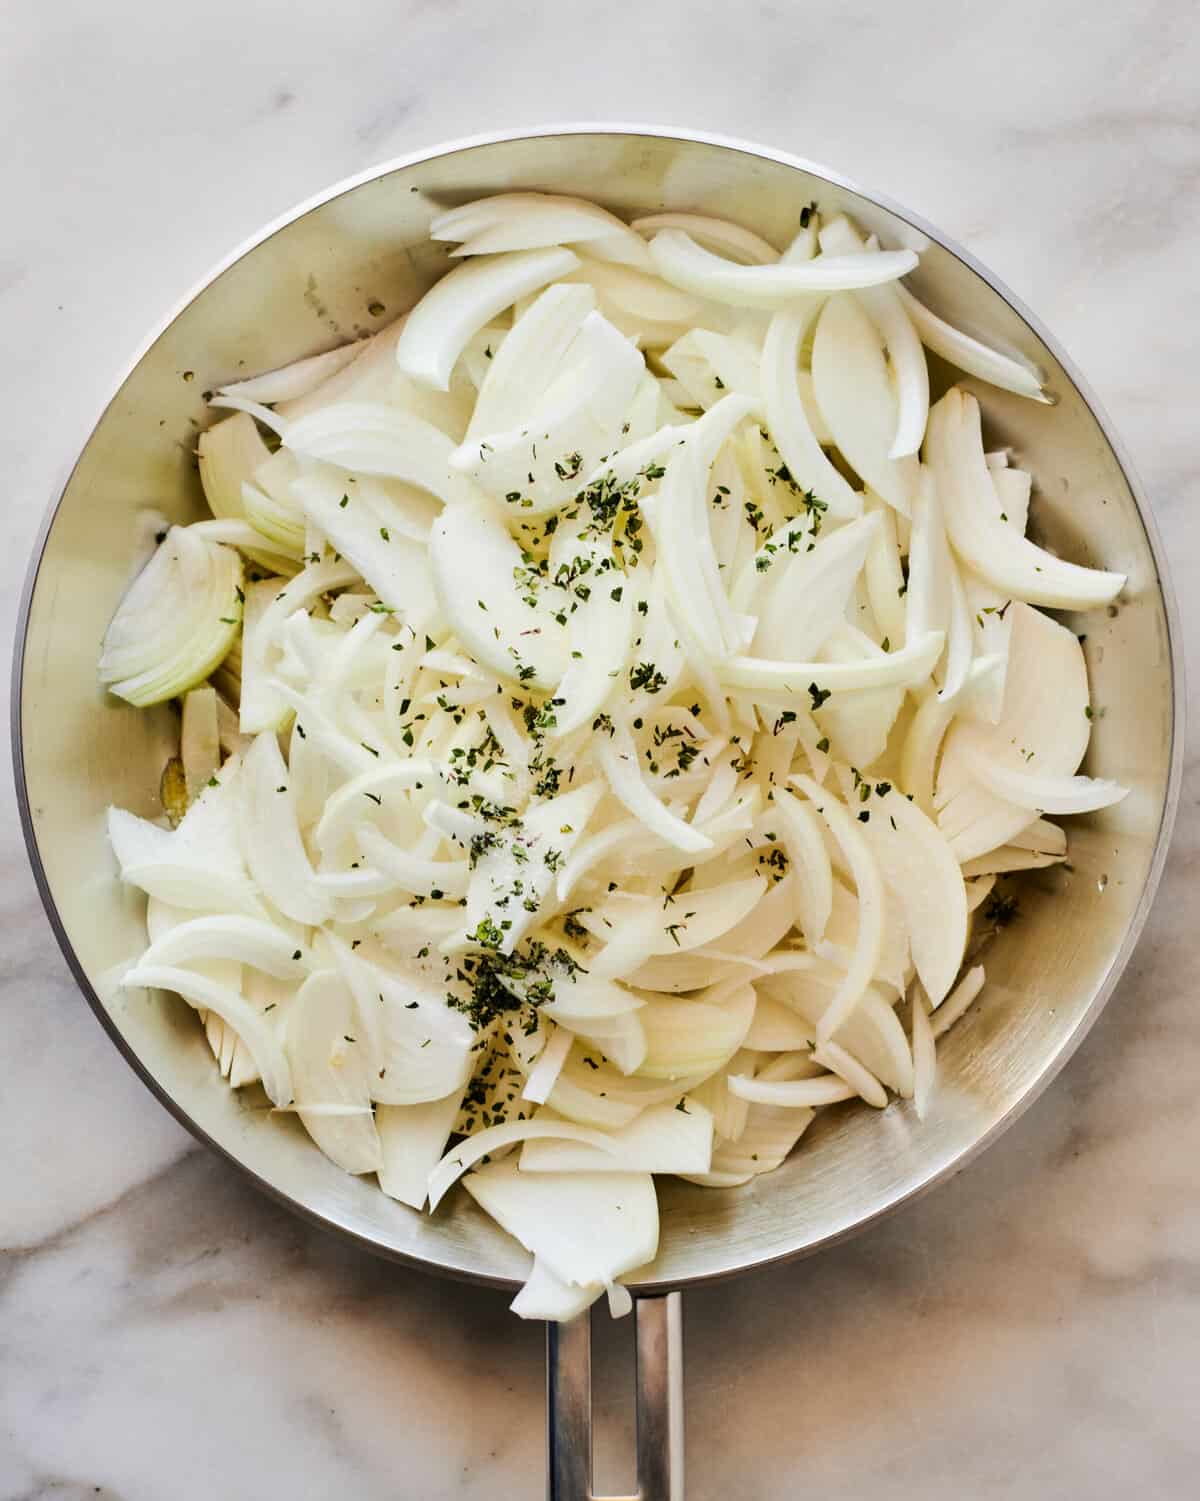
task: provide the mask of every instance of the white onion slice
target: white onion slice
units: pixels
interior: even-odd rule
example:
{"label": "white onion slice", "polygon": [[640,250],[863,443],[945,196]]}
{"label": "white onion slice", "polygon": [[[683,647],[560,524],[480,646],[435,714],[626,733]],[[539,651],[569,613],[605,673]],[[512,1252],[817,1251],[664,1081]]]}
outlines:
{"label": "white onion slice", "polygon": [[742,225],[716,217],[688,212],[659,212],[632,221],[632,228],[642,234],[652,236],[661,230],[672,229],[686,232],[692,240],[716,254],[746,265],[771,263],[779,260],[780,254],[770,243]]}
{"label": "white onion slice", "polygon": [[886,897],[878,866],[857,825],[844,806],[828,791],[806,776],[793,776],[790,781],[804,792],[828,827],[851,871],[858,898],[859,927],[851,963],[838,989],[818,1023],[818,1042],[828,1041],[858,1005],[879,964],[886,908]]}
{"label": "white onion slice", "polygon": [[710,1170],[714,1121],[709,1111],[694,1099],[684,1096],[677,1103],[651,1106],[628,1125],[611,1132],[615,1154],[576,1140],[545,1138],[525,1141],[518,1164],[522,1172],[595,1172],[702,1173]]}
{"label": "white onion slice", "polygon": [[122,598],[105,634],[99,662],[99,678],[112,692],[141,708],[176,696],[203,681],[227,654],[241,623],[242,562],[234,549],[204,539],[189,527],[173,527]]}
{"label": "white onion slice", "polygon": [[401,372],[442,391],[448,390],[453,366],[473,334],[520,298],[577,268],[579,259],[567,249],[538,249],[512,252],[460,266],[439,280],[410,312],[396,347],[396,360]]}
{"label": "white onion slice", "polygon": [[772,309],[788,305],[811,294],[840,291],[892,281],[916,268],[917,256],[911,251],[882,252],[873,256],[822,256],[805,263],[779,261],[770,265],[741,266],[705,250],[680,229],[669,229],[658,232],[650,243],[650,253],[661,275],[668,281],[696,295],[739,306]]}
{"label": "white onion slice", "polygon": [[360,355],[369,340],[361,339],[322,353],[302,358],[286,366],[246,379],[226,384],[218,388],[220,395],[235,395],[251,401],[272,405],[278,402],[294,400],[309,394]]}
{"label": "white onion slice", "polygon": [[1103,809],[1121,801],[1128,793],[1128,789],[1113,781],[1082,776],[1058,776],[1015,770],[989,755],[986,744],[976,727],[963,724],[958,746],[969,770],[986,790],[1012,804],[1038,813],[1077,814]]}
{"label": "white onion slice", "polygon": [[301,988],[287,1017],[287,1050],[296,1097],[296,1110],[306,1128],[323,1153],[348,1173],[361,1174],[379,1170],[383,1161],[375,1122],[370,1108],[371,1054],[361,1020],[348,989],[333,970],[322,970],[312,974]]}
{"label": "white onion slice", "polygon": [[652,1260],[657,1251],[659,1227],[656,1193],[651,1175],[619,1172],[544,1174],[524,1173],[510,1161],[494,1163],[474,1173],[464,1186],[482,1207],[565,1283],[598,1288],[612,1284],[619,1277]]}
{"label": "white onion slice", "polygon": [[237,992],[195,971],[173,966],[139,964],[124,975],[122,986],[177,992],[190,1006],[217,1014],[242,1040],[251,1053],[261,1075],[264,1089],[274,1104],[285,1105],[291,1101],[293,1083],[288,1059],[272,1025]]}
{"label": "white onion slice", "polygon": [[1036,367],[991,349],[969,335],[951,326],[926,307],[902,284],[896,282],[895,289],[903,307],[924,344],[933,352],[958,368],[991,384],[1041,402],[1051,400],[1044,392],[1042,378]]}
{"label": "white onion slice", "polygon": [[1085,609],[1109,603],[1123,588],[1126,576],[1065,562],[1025,539],[1000,519],[999,503],[984,460],[978,401],[955,387],[931,410],[925,450],[936,474],[948,532],[955,551],[975,571],[1003,593],[1050,608]]}
{"label": "white onion slice", "polygon": [[861,514],[862,499],[824,453],[810,423],[800,391],[798,364],[802,342],[820,306],[814,298],[775,314],[770,323],[763,348],[761,368],[762,393],[769,431],[793,481],[826,505],[832,516],[847,519]]}
{"label": "white onion slice", "polygon": [[242,850],[251,875],[277,908],[294,921],[307,925],[320,925],[333,914],[329,900],[319,891],[297,824],[287,770],[274,735],[268,732],[259,735],[244,760],[242,778],[241,828]]}
{"label": "white onion slice", "polygon": [[443,1154],[461,1104],[464,1090],[460,1088],[437,1100],[405,1105],[378,1105],[375,1110],[375,1123],[379,1138],[381,1159],[377,1172],[383,1192],[418,1211],[424,1208],[428,1194],[428,1176]]}
{"label": "white onion slice", "polygon": [[918,684],[927,677],[940,654],[943,640],[942,632],[933,631],[875,659],[844,662],[789,662],[737,656],[719,665],[720,676],[725,683],[771,697],[808,698],[814,687],[818,693],[842,693],[885,687],[905,687]]}
{"label": "white onion slice", "polygon": [[817,322],[812,352],[812,370],[816,400],[837,446],[849,464],[873,490],[904,516],[910,514],[912,497],[916,485],[917,461],[914,456],[896,459],[890,456],[899,420],[899,406],[891,382],[880,335],[860,303],[849,293],[829,298]]}

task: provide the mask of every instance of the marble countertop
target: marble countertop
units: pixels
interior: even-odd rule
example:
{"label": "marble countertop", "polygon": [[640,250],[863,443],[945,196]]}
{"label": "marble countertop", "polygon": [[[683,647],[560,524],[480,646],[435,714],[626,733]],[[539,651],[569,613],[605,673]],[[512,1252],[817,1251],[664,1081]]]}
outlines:
{"label": "marble countertop", "polygon": [[[213,0],[200,9],[122,0],[100,10],[82,0],[45,0],[0,14],[0,135],[8,144],[5,230],[0,242],[2,548],[5,653],[26,558],[47,497],[123,359],[152,321],[228,247],[305,195],[390,155],[474,131],[582,117],[696,125],[791,148],[886,190],[970,245],[1059,333],[1107,405],[1153,496],[1183,602],[1186,646],[1200,656],[1192,570],[1200,567],[1194,368],[1200,292],[1194,269],[1200,214],[1200,27],[1185,0],[897,6],[611,0],[599,9],[529,0],[351,0],[339,9]],[[208,1497],[515,1498],[542,1494],[542,1332],[510,1317],[502,1296],[402,1272],[345,1247],[260,1198],[185,1136],[128,1071],[79,996],[44,919],[24,857],[7,772],[1,784],[0,1094],[0,1501],[208,1501]],[[1200,787],[1193,742],[1174,852],[1149,928],[1112,1005],[1058,1083],[970,1172],[847,1247],[687,1298],[690,1498],[952,1498],[1194,1496],[1200,1438],[1195,1412],[1200,1325],[1200,1116],[1195,988],[1200,938],[1188,889],[1200,857]],[[629,1332],[598,1320],[601,1481],[627,1484]]]}

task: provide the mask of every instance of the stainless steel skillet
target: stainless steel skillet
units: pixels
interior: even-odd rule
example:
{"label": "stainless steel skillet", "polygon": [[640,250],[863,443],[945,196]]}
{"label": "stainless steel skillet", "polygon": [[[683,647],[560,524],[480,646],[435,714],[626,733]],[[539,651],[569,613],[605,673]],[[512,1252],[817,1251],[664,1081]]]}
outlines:
{"label": "stainless steel skillet", "polygon": [[[865,1226],[964,1166],[1037,1096],[1077,1046],[1113,990],[1145,920],[1162,866],[1177,801],[1183,741],[1179,626],[1154,523],[1119,443],[1066,356],[1030,314],[973,259],[908,211],[797,158],[718,138],[634,127],[578,126],[471,140],[393,162],[330,189],[255,236],[214,271],[149,338],[89,437],[48,517],[33,558],[18,624],[12,720],[17,789],[30,856],[51,923],[86,997],[132,1066],[181,1122],[288,1207],[398,1262],[510,1289],[525,1277],[525,1254],[460,1194],[434,1217],[418,1216],[326,1162],[292,1121],[266,1115],[215,1083],[207,1047],[186,1008],[117,991],[112,975],[143,943],[141,903],[117,882],[102,823],[110,802],[154,815],[159,775],[174,738],[170,712],[136,713],[97,688],[96,647],[129,574],[140,514],[150,505],[181,521],[201,513],[192,452],[208,387],[328,347],[407,307],[445,264],[426,233],[436,207],[513,187],[577,193],[628,213],[682,207],[731,217],[782,243],[806,203],[848,211],[888,243],[922,251],[915,287],[945,317],[1042,364],[1058,403],[1045,408],[988,388],[983,401],[992,439],[1013,446],[1038,479],[1034,520],[1042,539],[1070,558],[1126,571],[1130,581],[1118,607],[1082,625],[1095,699],[1107,712],[1096,724],[1088,770],[1133,785],[1120,807],[1074,822],[1071,870],[1030,887],[1019,922],[990,951],[988,999],[947,1036],[940,1050],[942,1085],[923,1123],[907,1108],[826,1111],[788,1164],[742,1189],[719,1192],[663,1181],[661,1253],[638,1282],[639,1490],[645,1501],[683,1495],[679,1289],[826,1246]],[[566,1501],[591,1493],[588,1325],[549,1331],[550,1495]]]}

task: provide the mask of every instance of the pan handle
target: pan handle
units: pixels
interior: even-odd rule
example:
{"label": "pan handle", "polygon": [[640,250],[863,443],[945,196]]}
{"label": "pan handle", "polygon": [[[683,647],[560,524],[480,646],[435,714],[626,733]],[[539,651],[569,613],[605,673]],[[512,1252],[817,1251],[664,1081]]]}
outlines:
{"label": "pan handle", "polygon": [[[635,1297],[636,1343],[636,1416],[637,1494],[624,1501],[684,1501],[684,1433],[681,1293]],[[597,1498],[593,1494],[590,1310],[565,1324],[547,1324],[547,1383],[548,1501],[618,1501],[622,1498]]]}

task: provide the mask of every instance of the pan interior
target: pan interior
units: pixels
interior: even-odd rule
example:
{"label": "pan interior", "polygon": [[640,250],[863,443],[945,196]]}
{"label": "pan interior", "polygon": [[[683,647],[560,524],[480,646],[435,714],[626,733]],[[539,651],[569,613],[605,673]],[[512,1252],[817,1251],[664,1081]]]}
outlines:
{"label": "pan interior", "polygon": [[1167,602],[1148,527],[1111,439],[1056,352],[987,278],[918,222],[803,164],[717,141],[624,131],[577,131],[473,143],[388,169],[341,190],[275,230],[213,277],[151,344],[105,411],[68,482],[46,536],[28,598],[13,725],[31,849],[51,915],[85,992],[126,1055],[184,1122],[289,1204],[385,1253],[456,1274],[503,1282],[523,1280],[527,1256],[459,1193],[433,1217],[419,1216],[327,1162],[292,1118],[269,1116],[261,1093],[232,1093],[220,1082],[194,1016],[183,1003],[119,992],[112,979],[144,944],[143,899],[118,884],[102,821],[110,803],[155,815],[159,776],[177,731],[169,709],[137,712],[100,691],[95,670],[98,643],[129,576],[142,514],[150,506],[181,522],[203,514],[194,458],[196,431],[210,421],[202,393],[223,382],[313,353],[371,329],[409,305],[446,263],[426,234],[436,209],[494,191],[536,189],[584,195],[626,215],[670,208],[722,214],[785,244],[805,204],[849,212],[888,243],[922,251],[915,287],[944,316],[1043,365],[1059,403],[1048,408],[984,387],[979,390],[992,440],[1011,445],[1035,476],[1034,526],[1041,539],[1073,559],[1127,572],[1130,583],[1117,609],[1081,620],[1095,702],[1104,706],[1085,770],[1130,784],[1134,792],[1116,809],[1071,822],[1072,869],[1031,880],[1017,922],[989,950],[986,998],[940,1045],[940,1086],[924,1123],[901,1102],[882,1113],[850,1105],[825,1112],[784,1167],[739,1190],[715,1191],[661,1179],[662,1245],[641,1286],[680,1285],[815,1248],[873,1219],[967,1160],[1054,1074],[1108,995],[1140,925],[1160,863],[1176,789],[1175,676]]}

